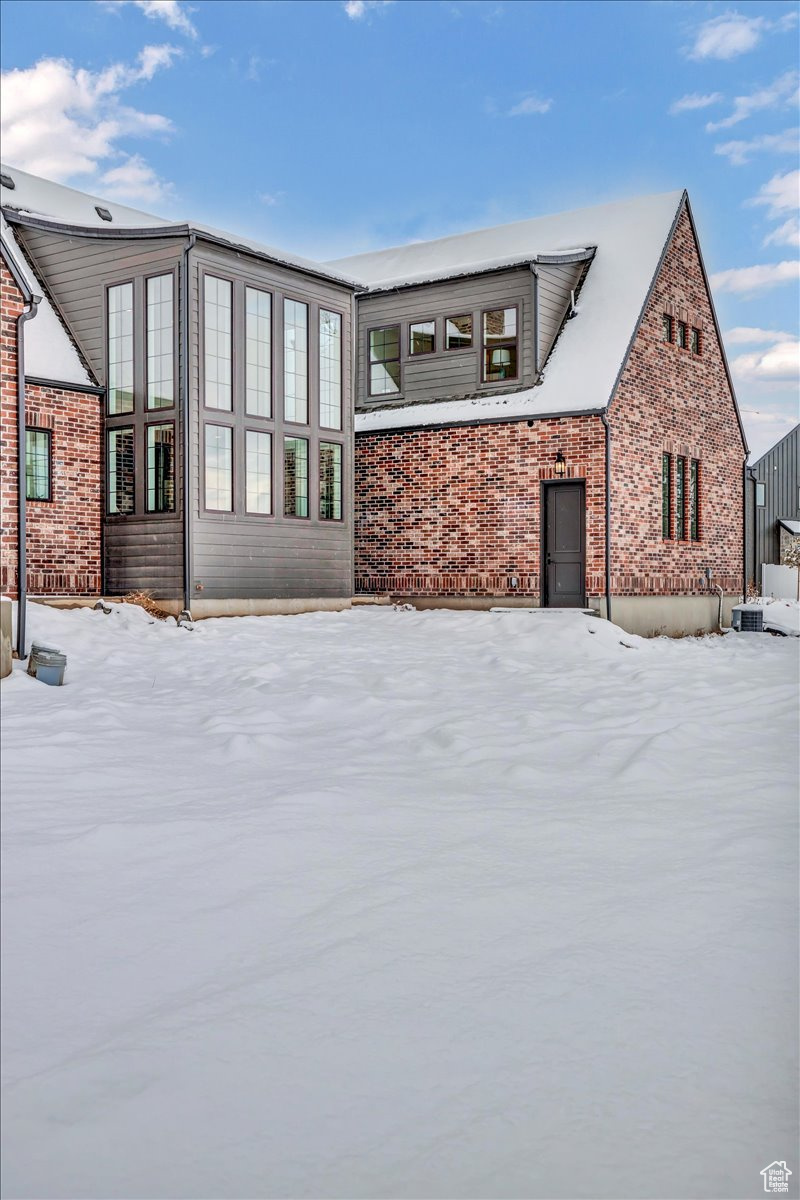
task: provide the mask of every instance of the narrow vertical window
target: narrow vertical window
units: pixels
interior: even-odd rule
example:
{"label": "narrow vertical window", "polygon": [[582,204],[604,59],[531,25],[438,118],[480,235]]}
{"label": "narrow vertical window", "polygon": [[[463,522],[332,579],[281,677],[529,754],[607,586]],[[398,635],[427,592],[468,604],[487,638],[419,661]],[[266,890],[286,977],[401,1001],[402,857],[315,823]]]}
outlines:
{"label": "narrow vertical window", "polygon": [[271,434],[259,431],[247,430],[245,435],[246,501],[246,512],[256,514],[269,515],[272,511],[272,475],[271,471],[272,445]]}
{"label": "narrow vertical window", "polygon": [[174,406],[174,359],[173,276],[169,274],[146,280],[147,385],[147,409],[156,409]]}
{"label": "narrow vertical window", "polygon": [[295,517],[308,517],[308,441],[302,438],[286,437],[284,441],[284,511],[286,516]]}
{"label": "narrow vertical window", "polygon": [[698,460],[692,459],[690,463],[689,512],[689,535],[692,540],[699,540],[699,483],[700,465]]}
{"label": "narrow vertical window", "polygon": [[668,314],[663,314],[662,323],[662,333],[663,341],[670,344],[673,340],[673,324],[672,317]]}
{"label": "narrow vertical window", "polygon": [[268,418],[271,414],[271,294],[247,286],[245,291],[246,325],[246,412],[251,415]]}
{"label": "narrow vertical window", "polygon": [[134,430],[131,426],[108,430],[107,470],[108,476],[108,513],[114,515],[131,515],[135,510]]}
{"label": "narrow vertical window", "polygon": [[228,411],[232,411],[232,389],[231,385],[232,369],[232,286],[230,281],[206,275],[204,279],[204,335],[205,403],[207,407]]}
{"label": "narrow vertical window", "polygon": [[662,535],[663,539],[670,539],[672,534],[671,525],[671,505],[672,459],[670,454],[664,453],[662,457]]}
{"label": "narrow vertical window", "polygon": [[50,501],[51,497],[51,431],[28,427],[25,432],[25,452],[26,498],[30,500]]}
{"label": "narrow vertical window", "polygon": [[701,355],[701,331],[697,328],[693,327],[691,330],[691,350],[694,355]]}
{"label": "narrow vertical window", "polygon": [[205,424],[205,506],[207,510],[229,512],[233,511],[232,429],[227,426]]}
{"label": "narrow vertical window", "polygon": [[107,355],[108,365],[108,415],[131,413],[134,409],[133,301],[133,283],[126,283],[109,287],[107,295],[108,310],[107,315],[108,337]]}
{"label": "narrow vertical window", "polygon": [[342,520],[342,445],[337,443],[320,442],[319,453],[320,518],[324,520]]}
{"label": "narrow vertical window", "polygon": [[680,321],[677,324],[677,343],[680,349],[687,349],[688,343],[688,334],[686,322]]}
{"label": "narrow vertical window", "polygon": [[675,493],[676,507],[675,536],[677,540],[684,540],[686,536],[686,458],[679,456],[676,461],[676,484]]}
{"label": "narrow vertical window", "polygon": [[755,502],[757,507],[766,507],[766,482],[758,481],[755,486]]}
{"label": "narrow vertical window", "polygon": [[284,298],[284,414],[286,420],[304,424],[308,423],[308,306],[304,303]]}
{"label": "narrow vertical window", "polygon": [[320,425],[327,428],[342,429],[342,377],[341,318],[340,314],[321,309],[319,315],[319,338],[320,416]]}
{"label": "narrow vertical window", "polygon": [[513,307],[484,312],[483,319],[484,359],[484,380],[489,383],[517,377],[517,309]]}
{"label": "narrow vertical window", "polygon": [[369,396],[380,396],[400,393],[401,370],[400,363],[400,330],[398,325],[369,331]]}
{"label": "narrow vertical window", "polygon": [[173,512],[175,508],[174,430],[174,425],[171,423],[159,425],[146,425],[147,483],[147,511],[157,513]]}

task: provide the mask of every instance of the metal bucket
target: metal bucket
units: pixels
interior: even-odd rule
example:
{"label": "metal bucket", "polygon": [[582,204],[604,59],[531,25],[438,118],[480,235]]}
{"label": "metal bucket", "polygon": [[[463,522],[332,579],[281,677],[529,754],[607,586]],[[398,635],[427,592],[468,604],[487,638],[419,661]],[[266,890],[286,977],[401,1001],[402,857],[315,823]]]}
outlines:
{"label": "metal bucket", "polygon": [[41,643],[33,642],[31,648],[27,666],[27,673],[35,678],[36,674],[36,663],[39,654],[59,654],[60,652],[57,648]]}
{"label": "metal bucket", "polygon": [[[67,660],[66,655],[52,648],[45,648],[37,646],[31,653],[28,670],[39,681],[51,686],[62,686]],[[30,669],[33,663],[33,670]]]}

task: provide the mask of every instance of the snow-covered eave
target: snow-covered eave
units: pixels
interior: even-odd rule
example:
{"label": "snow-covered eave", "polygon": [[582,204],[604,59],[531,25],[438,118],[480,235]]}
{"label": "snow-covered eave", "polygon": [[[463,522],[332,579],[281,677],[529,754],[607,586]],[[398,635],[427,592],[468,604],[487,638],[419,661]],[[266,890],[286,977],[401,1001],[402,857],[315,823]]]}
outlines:
{"label": "snow-covered eave", "polygon": [[596,253],[596,246],[591,246],[560,252],[530,254],[522,257],[518,255],[496,258],[471,264],[457,270],[448,269],[437,272],[425,272],[375,281],[367,287],[361,285],[355,290],[358,298],[366,298],[431,284],[458,280],[539,265],[557,265],[591,261]]}
{"label": "snow-covered eave", "polygon": [[4,205],[1,211],[10,225],[62,234],[74,237],[106,241],[125,240],[184,239],[194,235],[197,239],[316,278],[335,283],[352,291],[363,288],[364,283],[342,275],[306,260],[298,260],[274,250],[201,225],[188,222],[142,226],[107,228],[63,222],[46,215],[33,213]]}
{"label": "snow-covered eave", "polygon": [[536,386],[517,392],[490,396],[476,396],[455,400],[438,400],[421,403],[415,402],[359,412],[355,416],[355,434],[417,429],[442,428],[468,425],[502,423],[512,421],[599,415],[607,409],[605,405],[593,403],[582,406],[565,407],[542,401],[540,388]]}

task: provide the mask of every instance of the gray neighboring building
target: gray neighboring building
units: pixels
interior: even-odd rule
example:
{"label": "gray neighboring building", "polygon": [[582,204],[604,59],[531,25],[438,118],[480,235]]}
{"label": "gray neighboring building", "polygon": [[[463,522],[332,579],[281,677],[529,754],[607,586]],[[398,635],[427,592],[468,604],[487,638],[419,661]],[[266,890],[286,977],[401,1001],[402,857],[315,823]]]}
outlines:
{"label": "gray neighboring building", "polygon": [[762,564],[780,564],[782,551],[788,540],[800,533],[800,422],[748,469],[746,500],[746,561],[748,582],[754,582],[760,592],[761,584]]}

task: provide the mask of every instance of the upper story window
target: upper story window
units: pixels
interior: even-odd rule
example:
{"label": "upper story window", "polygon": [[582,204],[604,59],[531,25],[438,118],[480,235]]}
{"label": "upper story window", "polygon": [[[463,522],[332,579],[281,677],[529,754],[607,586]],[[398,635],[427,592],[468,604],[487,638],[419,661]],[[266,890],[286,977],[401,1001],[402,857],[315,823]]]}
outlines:
{"label": "upper story window", "polygon": [[245,409],[248,414],[268,418],[271,414],[271,294],[248,286],[245,291]]}
{"label": "upper story window", "polygon": [[757,507],[766,507],[766,483],[760,481],[755,484],[755,502]]}
{"label": "upper story window", "polygon": [[25,428],[25,457],[26,499],[31,500],[49,501],[51,497],[51,431],[35,428]]}
{"label": "upper story window", "polygon": [[308,424],[308,305],[285,297],[284,302],[284,414],[286,421]]}
{"label": "upper story window", "polygon": [[483,374],[485,382],[496,382],[517,377],[517,307],[490,310],[483,313],[484,367]]}
{"label": "upper story window", "polygon": [[134,411],[134,377],[133,322],[134,289],[132,282],[109,287],[107,295],[108,355],[108,411],[111,416]]}
{"label": "upper story window", "polygon": [[319,370],[320,392],[319,400],[320,408],[319,420],[321,426],[334,429],[342,429],[342,319],[339,313],[319,309]]}
{"label": "upper story window", "polygon": [[155,409],[174,406],[174,333],[173,278],[172,274],[147,279],[146,284],[147,389],[147,409]]}
{"label": "upper story window", "polygon": [[680,349],[688,349],[688,328],[686,323],[682,321],[677,321],[677,344]]}
{"label": "upper story window", "polygon": [[435,353],[435,320],[428,320],[409,324],[409,353],[413,356]]}
{"label": "upper story window", "polygon": [[398,325],[376,329],[369,331],[369,395],[374,396],[388,395],[400,392],[400,330]]}
{"label": "upper story window", "polygon": [[675,506],[675,535],[678,540],[684,540],[686,536],[686,459],[682,456],[677,456],[676,463]]}
{"label": "upper story window", "polygon": [[204,356],[205,360],[205,403],[207,407],[230,411],[232,407],[232,288],[230,281],[207,275],[204,282],[205,292]]}
{"label": "upper story window", "polygon": [[662,456],[662,539],[670,539],[672,535],[671,510],[672,464],[672,456],[665,452]]}
{"label": "upper story window", "polygon": [[691,350],[694,355],[701,355],[701,331],[695,327],[691,328],[690,342]]}
{"label": "upper story window", "polygon": [[473,324],[472,313],[459,316],[445,318],[445,350],[470,348],[472,346]]}
{"label": "upper story window", "polygon": [[673,320],[671,315],[664,313],[662,319],[662,337],[664,342],[669,343],[673,342]]}

